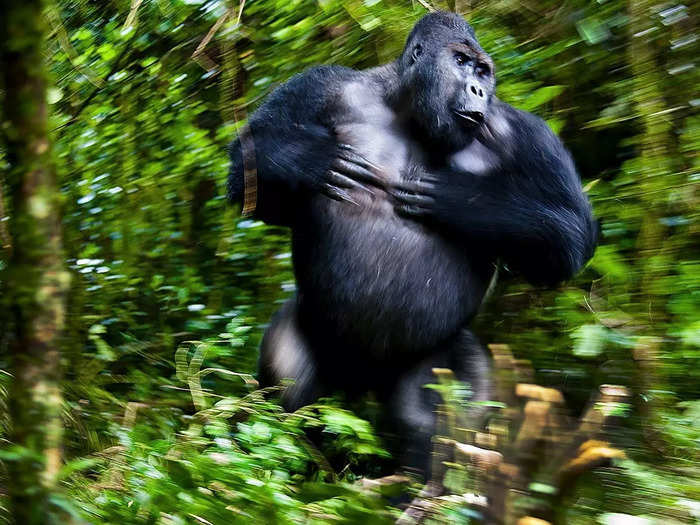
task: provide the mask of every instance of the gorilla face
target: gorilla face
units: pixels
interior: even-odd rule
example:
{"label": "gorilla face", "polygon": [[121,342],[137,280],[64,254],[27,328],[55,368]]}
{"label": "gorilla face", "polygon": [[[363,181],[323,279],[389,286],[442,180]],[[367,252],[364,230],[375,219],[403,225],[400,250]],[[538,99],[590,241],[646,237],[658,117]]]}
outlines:
{"label": "gorilla face", "polygon": [[479,45],[470,26],[460,18],[436,17],[433,21],[429,15],[418,23],[410,38],[400,60],[402,100],[409,109],[411,120],[429,141],[443,148],[454,150],[462,148],[471,140],[479,126],[485,122],[495,87],[492,60]]}
{"label": "gorilla face", "polygon": [[435,87],[446,95],[449,109],[456,115],[462,126],[469,130],[473,130],[484,122],[486,117],[495,85],[493,73],[493,65],[489,56],[482,51],[476,50],[466,44],[449,44],[440,54],[436,67],[439,73],[437,77],[438,83],[444,85]]}

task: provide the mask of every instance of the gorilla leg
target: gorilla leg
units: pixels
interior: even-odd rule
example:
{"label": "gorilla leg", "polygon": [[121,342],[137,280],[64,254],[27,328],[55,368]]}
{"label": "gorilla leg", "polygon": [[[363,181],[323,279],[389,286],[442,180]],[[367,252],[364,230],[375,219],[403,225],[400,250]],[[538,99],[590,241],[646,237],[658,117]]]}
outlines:
{"label": "gorilla leg", "polygon": [[[432,368],[450,368],[458,380],[469,384],[472,391],[470,401],[485,401],[491,397],[490,365],[486,352],[471,331],[464,329],[445,349],[430,356],[404,374],[398,381],[390,402],[390,413],[395,420],[402,445],[401,465],[409,471],[417,472],[426,478],[430,477],[432,438],[438,430],[436,412],[438,406],[441,402],[440,396],[435,390],[424,388],[425,384],[436,382]],[[463,415],[471,424],[478,424],[484,410],[470,409]]]}
{"label": "gorilla leg", "polygon": [[288,387],[282,395],[282,403],[285,409],[291,412],[303,406],[314,402],[320,395],[322,391],[318,378],[318,366],[310,350],[309,343],[299,326],[297,311],[297,299],[293,298],[288,301],[273,317],[269,326],[265,333],[261,346],[259,364],[259,379],[262,387],[278,385],[282,379],[288,378],[294,380],[294,384]]}

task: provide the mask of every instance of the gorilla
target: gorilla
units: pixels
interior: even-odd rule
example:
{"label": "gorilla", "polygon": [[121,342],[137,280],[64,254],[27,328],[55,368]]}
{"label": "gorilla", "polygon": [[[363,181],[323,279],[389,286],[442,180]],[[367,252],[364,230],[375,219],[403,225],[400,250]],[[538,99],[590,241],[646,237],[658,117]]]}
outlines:
{"label": "gorilla", "polygon": [[[541,119],[496,99],[493,61],[480,45],[471,26],[456,13],[438,12],[425,15],[411,31],[401,57],[389,64],[362,71],[336,66],[319,66],[297,75],[274,91],[248,121],[257,175],[257,203],[254,216],[270,224],[290,226],[297,293],[273,318],[262,342],[259,373],[262,385],[277,384],[282,377],[295,379],[282,398],[286,408],[292,411],[331,391],[341,391],[352,396],[371,391],[384,403],[394,431],[402,437],[399,456],[405,467],[427,474],[438,394],[422,386],[431,381],[433,367],[449,368],[472,389],[472,400],[487,400],[490,394],[489,362],[485,352],[468,328],[486,293],[497,263],[501,261],[533,283],[553,285],[572,276],[590,259],[597,241],[597,227],[569,152]],[[229,199],[235,203],[243,200],[245,153],[239,138],[230,145]]]}

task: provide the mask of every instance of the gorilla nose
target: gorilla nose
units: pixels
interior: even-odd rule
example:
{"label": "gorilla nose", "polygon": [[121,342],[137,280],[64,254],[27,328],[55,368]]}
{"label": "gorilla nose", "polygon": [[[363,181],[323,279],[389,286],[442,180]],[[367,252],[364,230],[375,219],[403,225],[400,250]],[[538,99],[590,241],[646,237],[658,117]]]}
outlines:
{"label": "gorilla nose", "polygon": [[469,91],[474,95],[475,95],[480,98],[484,98],[484,93],[481,87],[477,85],[473,84],[472,83],[469,87]]}

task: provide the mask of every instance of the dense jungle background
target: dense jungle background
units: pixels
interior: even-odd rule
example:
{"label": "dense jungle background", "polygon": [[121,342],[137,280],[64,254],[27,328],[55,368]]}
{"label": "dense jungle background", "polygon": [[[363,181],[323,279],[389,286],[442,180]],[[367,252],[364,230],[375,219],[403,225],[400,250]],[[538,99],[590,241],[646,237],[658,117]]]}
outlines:
{"label": "dense jungle background", "polygon": [[[697,221],[700,141],[697,6],[657,0],[455,0],[447,4],[401,0],[115,0],[3,1],[2,6],[2,125],[0,197],[0,520],[17,523],[141,523],[145,524],[314,523],[480,523],[485,514],[476,496],[485,486],[468,466],[452,461],[445,484],[453,496],[431,499],[428,511],[410,516],[381,496],[388,483],[366,481],[386,474],[387,451],[372,425],[372,400],[359,411],[335,398],[290,415],[255,388],[256,351],[269,316],[295,291],[288,232],[240,216],[226,201],[227,145],[264,97],[292,75],[320,62],[364,68],[395,59],[415,21],[432,8],[453,9],[465,16],[496,63],[499,98],[544,117],[571,150],[603,231],[595,257],[577,278],[555,290],[536,289],[501,268],[498,285],[474,325],[481,340],[513,355],[499,374],[527,368],[525,383],[562,391],[567,422],[598,412],[615,419],[597,431],[599,458],[569,479],[566,492],[551,481],[552,473],[531,468],[548,448],[531,448],[528,474],[507,491],[506,522],[537,523],[671,524],[700,522],[700,256]],[[438,382],[447,407],[468,403],[449,379]],[[479,446],[517,441],[517,432],[505,423],[496,440],[475,440]],[[550,445],[574,440],[563,425],[546,428]],[[492,403],[513,422],[520,407],[514,399]],[[626,395],[595,402],[601,385],[613,385]]]}

